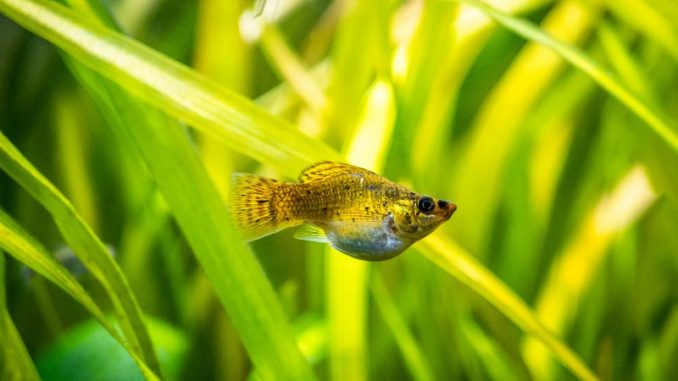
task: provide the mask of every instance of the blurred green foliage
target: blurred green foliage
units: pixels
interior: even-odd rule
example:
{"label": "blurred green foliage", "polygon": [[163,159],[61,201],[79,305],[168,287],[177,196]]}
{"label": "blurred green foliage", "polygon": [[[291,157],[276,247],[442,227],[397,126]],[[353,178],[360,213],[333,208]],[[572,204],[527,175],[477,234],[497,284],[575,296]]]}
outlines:
{"label": "blurred green foliage", "polygon": [[[484,8],[473,1],[243,0],[71,0],[0,0],[0,208],[0,247],[10,255],[0,258],[0,379],[89,379],[104,374],[110,378],[221,379],[507,379],[670,380],[678,371],[678,154],[678,7],[673,0],[560,1],[530,0],[491,3],[500,9]],[[460,210],[438,231],[397,258],[383,263],[361,263],[320,245],[295,240],[285,231],[245,246],[235,235],[227,212],[229,179],[234,170],[291,179],[307,164],[326,159],[343,160],[374,169],[421,192],[453,200]]]}

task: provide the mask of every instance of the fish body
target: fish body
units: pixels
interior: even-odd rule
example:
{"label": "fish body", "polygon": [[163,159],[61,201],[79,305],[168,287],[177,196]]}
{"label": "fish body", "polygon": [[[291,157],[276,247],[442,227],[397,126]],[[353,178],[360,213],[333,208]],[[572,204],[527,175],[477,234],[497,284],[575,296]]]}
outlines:
{"label": "fish body", "polygon": [[287,228],[307,224],[317,227],[303,230],[297,234],[297,238],[330,243],[336,249],[359,259],[374,261],[392,258],[448,220],[457,208],[453,203],[419,194],[382,176],[362,168],[342,163],[320,162],[302,172],[297,183],[287,183],[272,179],[246,174],[234,174],[231,199],[236,222],[246,240],[254,240]]}

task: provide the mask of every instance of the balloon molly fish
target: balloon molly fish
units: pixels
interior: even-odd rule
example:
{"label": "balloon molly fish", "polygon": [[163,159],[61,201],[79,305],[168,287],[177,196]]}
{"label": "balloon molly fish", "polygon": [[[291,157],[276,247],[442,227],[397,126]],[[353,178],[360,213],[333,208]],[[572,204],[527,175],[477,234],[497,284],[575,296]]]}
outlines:
{"label": "balloon molly fish", "polygon": [[236,223],[248,242],[291,227],[308,224],[295,234],[296,238],[319,242],[326,242],[341,252],[362,260],[377,261],[388,259],[399,254],[415,242],[429,234],[450,218],[457,208],[453,203],[414,192],[371,171],[351,165],[331,162],[320,162],[300,173],[299,183],[289,183],[253,175],[237,173],[233,175],[231,202]]}

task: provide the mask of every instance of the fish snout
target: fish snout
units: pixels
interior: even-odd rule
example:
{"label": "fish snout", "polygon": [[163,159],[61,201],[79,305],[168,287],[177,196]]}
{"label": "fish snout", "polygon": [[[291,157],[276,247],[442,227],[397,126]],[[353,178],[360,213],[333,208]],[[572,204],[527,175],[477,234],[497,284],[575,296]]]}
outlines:
{"label": "fish snout", "polygon": [[438,200],[438,207],[443,210],[447,212],[448,216],[450,216],[456,211],[457,207],[454,203],[444,200],[440,199],[442,200]]}

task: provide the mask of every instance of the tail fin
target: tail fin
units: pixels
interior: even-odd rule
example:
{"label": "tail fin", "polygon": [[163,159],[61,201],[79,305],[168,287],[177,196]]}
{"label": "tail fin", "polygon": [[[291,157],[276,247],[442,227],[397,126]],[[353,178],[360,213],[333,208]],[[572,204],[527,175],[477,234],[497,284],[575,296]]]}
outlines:
{"label": "tail fin", "polygon": [[231,205],[236,224],[241,231],[244,239],[250,241],[258,239],[283,229],[290,226],[282,224],[276,220],[276,205],[273,205],[272,200],[273,192],[276,186],[280,186],[280,183],[276,180],[261,177],[247,174],[236,173],[232,175],[231,198]]}

